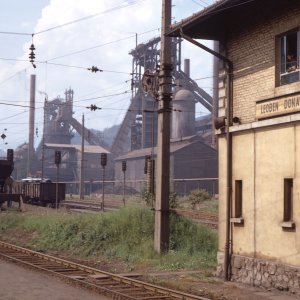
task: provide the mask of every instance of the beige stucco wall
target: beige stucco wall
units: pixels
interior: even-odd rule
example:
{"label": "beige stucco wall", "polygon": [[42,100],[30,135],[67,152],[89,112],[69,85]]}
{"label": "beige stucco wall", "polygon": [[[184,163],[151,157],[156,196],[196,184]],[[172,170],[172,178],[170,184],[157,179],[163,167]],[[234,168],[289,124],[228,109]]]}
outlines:
{"label": "beige stucco wall", "polygon": [[[255,171],[253,158],[255,154],[255,147],[253,134],[238,134],[232,138],[233,144],[233,179],[232,183],[233,189],[232,193],[233,197],[233,212],[234,210],[235,188],[235,180],[243,180],[243,215],[244,217],[244,212],[247,213],[247,222],[245,219],[245,226],[234,227],[234,239],[233,248],[236,253],[243,253],[251,256],[255,250],[253,244],[254,236],[255,232],[254,227],[254,197],[255,195],[253,191],[255,175]],[[240,242],[235,243],[236,239]]]}
{"label": "beige stucco wall", "polygon": [[218,144],[219,152],[218,150],[219,159],[218,157],[219,163],[219,171],[218,175],[219,181],[219,215],[218,230],[219,244],[218,242],[219,247],[219,251],[224,252],[225,247],[226,223],[226,169],[227,165],[226,156],[226,141],[224,137],[219,137],[218,140]]}
{"label": "beige stucco wall", "polygon": [[[233,188],[232,192],[233,210],[235,194],[234,186],[235,180],[243,180],[243,211],[244,225],[232,225],[232,241],[233,253],[236,254],[270,260],[300,266],[300,166],[300,124],[289,126],[284,126],[241,132],[233,135]],[[219,168],[220,182],[219,238],[219,250],[224,251],[225,242],[226,190],[226,151],[221,151],[219,156],[220,162]],[[285,231],[281,225],[283,221],[284,178],[293,178],[293,218],[297,228],[293,231]],[[226,149],[226,138],[222,136],[219,140],[219,149]]]}
{"label": "beige stucco wall", "polygon": [[[232,130],[233,161],[232,184],[232,200],[234,204],[235,191],[234,186],[235,180],[243,180],[243,211],[244,225],[232,225],[232,246],[234,254],[272,260],[283,263],[300,266],[300,125],[300,119],[281,123],[278,118],[271,118],[269,126],[259,124],[255,116],[255,106],[257,101],[285,95],[291,93],[300,92],[300,82],[279,86],[275,86],[275,36],[300,26],[300,4],[299,8],[292,11],[282,12],[282,16],[262,21],[257,27],[238,28],[225,43],[226,54],[233,63],[234,68],[233,85],[233,115],[240,118],[241,124],[232,126],[240,129]],[[225,247],[226,207],[226,138],[225,134],[219,134],[219,195],[220,200],[219,221],[219,251],[223,252]],[[294,204],[293,211],[296,227],[294,231],[283,230],[281,224],[283,220],[284,178],[294,178],[293,196]],[[219,116],[224,113],[225,102],[222,96],[221,97]],[[223,79],[221,79],[219,88],[224,91]],[[255,128],[250,126],[256,122]]]}

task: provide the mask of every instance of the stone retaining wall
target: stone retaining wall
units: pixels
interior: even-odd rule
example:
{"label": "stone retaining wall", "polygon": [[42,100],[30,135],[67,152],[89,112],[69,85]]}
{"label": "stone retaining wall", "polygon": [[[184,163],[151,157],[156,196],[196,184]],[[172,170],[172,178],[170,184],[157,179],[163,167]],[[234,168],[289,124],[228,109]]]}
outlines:
{"label": "stone retaining wall", "polygon": [[[235,255],[233,255],[231,260],[232,264],[232,271],[231,280],[233,281],[240,282],[251,285],[258,286],[266,288],[276,288],[280,290],[288,291],[299,296],[300,296],[300,268],[295,267],[264,260]],[[218,271],[219,269],[218,276],[223,271],[223,267],[219,264]]]}

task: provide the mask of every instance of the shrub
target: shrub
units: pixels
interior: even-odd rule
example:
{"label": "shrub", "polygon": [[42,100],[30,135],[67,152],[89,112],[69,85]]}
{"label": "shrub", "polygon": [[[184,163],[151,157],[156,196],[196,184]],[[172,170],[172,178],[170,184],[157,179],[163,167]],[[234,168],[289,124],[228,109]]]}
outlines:
{"label": "shrub", "polygon": [[142,195],[142,198],[146,203],[147,206],[153,207],[155,199],[155,195],[152,194],[152,193],[145,191],[143,191],[141,197]]}
{"label": "shrub", "polygon": [[172,192],[171,194],[170,192],[169,199],[169,204],[170,208],[174,208],[173,209],[178,207],[178,194],[174,192]]}
{"label": "shrub", "polygon": [[190,203],[193,210],[197,204],[200,204],[206,201],[211,199],[211,197],[209,193],[205,190],[201,189],[199,190],[195,190],[191,191],[190,195],[189,195],[188,200]]}

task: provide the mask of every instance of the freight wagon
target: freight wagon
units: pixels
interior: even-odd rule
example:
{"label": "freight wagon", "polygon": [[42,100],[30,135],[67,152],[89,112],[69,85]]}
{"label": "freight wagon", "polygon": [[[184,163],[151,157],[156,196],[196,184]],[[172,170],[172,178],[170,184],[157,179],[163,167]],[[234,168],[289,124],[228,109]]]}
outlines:
{"label": "freight wagon", "polygon": [[21,192],[24,196],[24,203],[26,203],[43,206],[51,207],[55,208],[57,203],[57,207],[62,200],[65,200],[65,191],[66,187],[65,183],[54,183],[49,180],[41,180],[33,179],[31,180],[23,180],[20,182],[14,182],[13,186],[15,192]]}

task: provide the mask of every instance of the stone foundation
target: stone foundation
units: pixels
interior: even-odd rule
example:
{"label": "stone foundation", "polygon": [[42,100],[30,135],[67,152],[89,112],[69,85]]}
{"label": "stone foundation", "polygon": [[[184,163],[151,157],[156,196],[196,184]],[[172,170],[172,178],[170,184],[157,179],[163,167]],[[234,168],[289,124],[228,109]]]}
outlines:
{"label": "stone foundation", "polygon": [[[274,288],[281,290],[288,291],[300,297],[300,268],[265,260],[236,255],[232,255],[231,262],[231,281],[241,282],[245,284],[267,288]],[[223,276],[223,271],[224,253],[218,253],[218,261],[217,276]]]}

